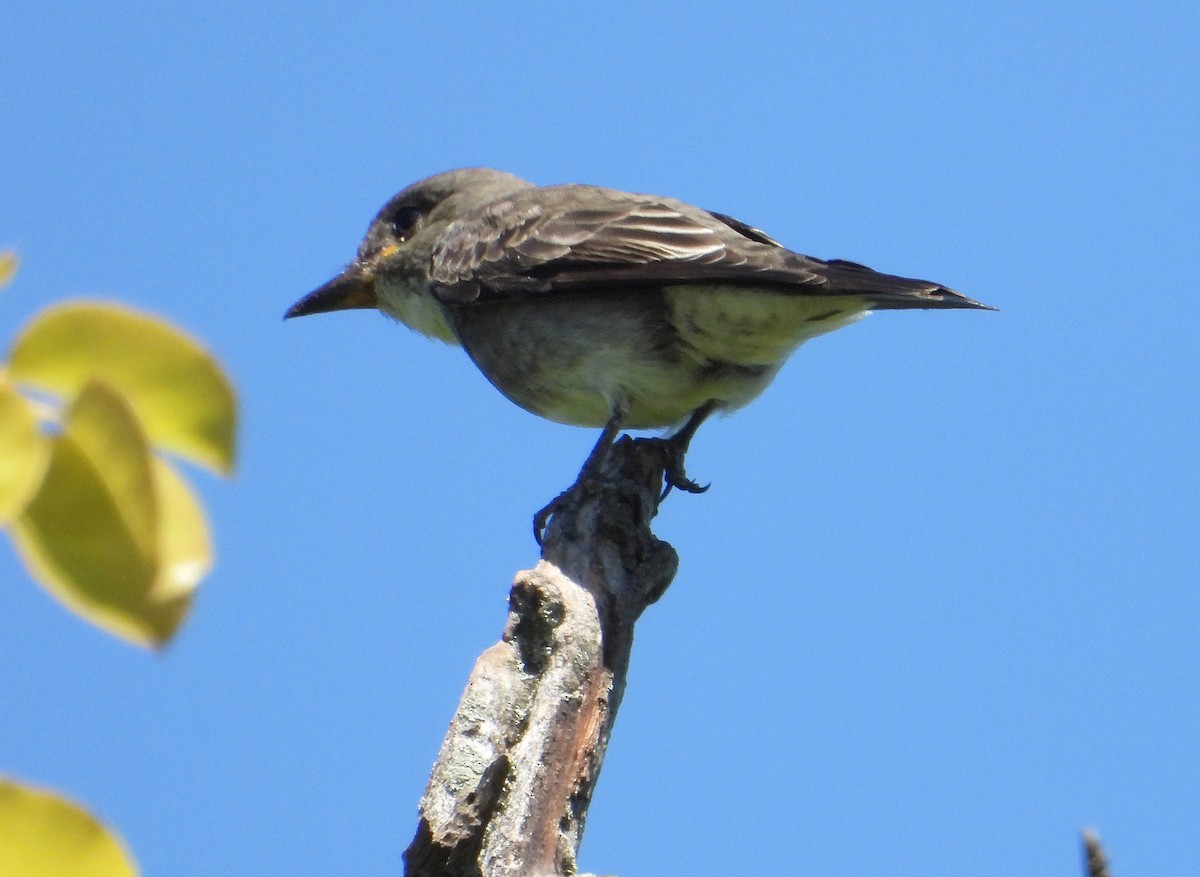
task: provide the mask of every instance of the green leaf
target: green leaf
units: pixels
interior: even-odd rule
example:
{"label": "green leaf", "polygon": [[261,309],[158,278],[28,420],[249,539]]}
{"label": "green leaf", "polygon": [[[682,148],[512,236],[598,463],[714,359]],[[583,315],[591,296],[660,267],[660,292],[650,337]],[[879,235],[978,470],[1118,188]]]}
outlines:
{"label": "green leaf", "polygon": [[39,432],[37,419],[27,400],[19,394],[0,372],[0,526],[5,525],[21,512],[41,482],[48,457],[48,442]]}
{"label": "green leaf", "polygon": [[189,607],[192,593],[213,566],[213,552],[210,532],[203,508],[186,482],[167,461],[155,457],[154,462],[155,487],[159,514],[157,526],[158,559],[156,576],[152,591],[153,598],[165,607],[174,606],[179,615],[176,625],[182,621]]}
{"label": "green leaf", "polygon": [[126,850],[122,841],[80,806],[54,793],[0,778],[0,875],[7,877],[138,877],[138,869]]}
{"label": "green leaf", "polygon": [[142,646],[159,647],[171,638],[188,613],[193,589],[212,561],[202,510],[174,472],[153,457],[133,411],[120,392],[99,381],[87,385],[65,414],[63,433],[53,440],[50,462],[42,486],[12,527],[14,541],[31,574],[55,597],[88,621]]}
{"label": "green leaf", "polygon": [[38,315],[17,338],[10,353],[12,377],[69,398],[95,377],[119,389],[130,401],[151,440],[162,447],[223,474],[231,473],[235,458],[236,402],[233,387],[211,354],[195,338],[162,319],[112,303],[78,301],[54,306]]}

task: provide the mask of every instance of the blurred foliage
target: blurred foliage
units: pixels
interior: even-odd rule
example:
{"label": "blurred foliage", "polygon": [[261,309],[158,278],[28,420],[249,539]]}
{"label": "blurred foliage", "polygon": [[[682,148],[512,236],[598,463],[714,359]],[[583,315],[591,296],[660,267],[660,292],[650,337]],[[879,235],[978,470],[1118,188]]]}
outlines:
{"label": "blurred foliage", "polygon": [[49,442],[40,432],[36,415],[24,398],[4,374],[0,372],[0,526],[7,525],[25,508],[42,481],[49,452]]}
{"label": "blurred foliage", "polygon": [[[7,528],[31,576],[68,608],[93,624],[137,644],[156,649],[169,641],[187,616],[196,587],[212,567],[212,545],[203,508],[180,472],[157,451],[168,451],[226,476],[233,472],[237,406],[232,383],[198,341],[162,319],[104,302],[76,301],[47,308],[20,331],[0,369],[0,527]],[[136,877],[138,870],[119,839],[81,807],[53,793],[0,778],[0,877]],[[0,287],[11,281],[18,264],[13,253],[0,253]]]}
{"label": "blurred foliage", "polygon": [[80,301],[55,305],[38,314],[18,333],[0,370],[0,526],[6,526],[30,574],[57,599],[86,620],[135,644],[158,649],[173,637],[189,611],[195,589],[212,566],[213,552],[204,509],[173,463],[160,454],[164,451],[228,476],[235,461],[236,401],[233,387],[214,358],[196,339],[162,319],[111,303]]}
{"label": "blurred foliage", "polygon": [[121,840],[80,806],[53,793],[7,779],[0,779],[0,875],[15,877],[135,877],[139,872]]}
{"label": "blurred foliage", "polygon": [[[162,319],[115,304],[81,301],[56,305],[35,316],[18,334],[0,368],[0,527],[7,528],[30,574],[57,599],[90,623],[139,645],[156,648],[168,643],[187,615],[195,589],[212,566],[213,552],[205,511],[179,471],[158,452],[167,451],[224,475],[232,474],[235,459],[236,401],[233,387],[213,357],[195,339]],[[53,793],[0,778],[0,877],[136,877],[138,870],[120,840],[83,809]],[[18,261],[13,253],[0,253],[0,287],[12,280]]]}
{"label": "blurred foliage", "polygon": [[2,287],[10,281],[15,273],[17,267],[18,261],[15,253],[11,251],[2,251],[0,254],[0,287]]}
{"label": "blurred foliage", "polygon": [[9,352],[9,369],[16,380],[68,399],[80,393],[91,381],[104,381],[123,394],[152,444],[228,476],[234,466],[235,398],[231,385],[214,358],[197,341],[162,319],[110,303],[72,302],[49,307],[23,330]]}

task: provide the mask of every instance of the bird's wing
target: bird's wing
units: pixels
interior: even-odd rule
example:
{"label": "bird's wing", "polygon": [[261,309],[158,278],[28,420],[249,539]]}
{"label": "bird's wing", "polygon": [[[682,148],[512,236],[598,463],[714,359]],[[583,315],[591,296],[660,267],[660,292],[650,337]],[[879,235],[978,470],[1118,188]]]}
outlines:
{"label": "bird's wing", "polygon": [[762,286],[809,295],[866,295],[881,307],[969,307],[978,305],[937,284],[883,275],[853,263],[818,260],[789,251],[761,231],[723,214],[713,213],[670,199],[575,185],[527,189],[475,209],[449,227],[434,249],[431,282],[434,293],[443,301],[461,303],[574,291],[686,284],[740,284]]}
{"label": "bird's wing", "polygon": [[[757,275],[786,267],[777,254],[788,253],[763,234],[741,223],[674,201],[584,186],[560,186],[523,191],[481,207],[453,224],[435,247],[432,278],[436,293],[447,300],[464,301],[575,289],[626,288],[631,285],[736,280],[765,282]],[[775,282],[819,284],[818,276],[799,263]]]}

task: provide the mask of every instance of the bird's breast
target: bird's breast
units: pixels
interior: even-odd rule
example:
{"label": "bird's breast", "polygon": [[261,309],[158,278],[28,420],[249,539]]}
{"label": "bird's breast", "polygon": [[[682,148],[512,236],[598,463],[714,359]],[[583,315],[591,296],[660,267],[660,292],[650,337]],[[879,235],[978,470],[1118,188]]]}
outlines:
{"label": "bird's breast", "polygon": [[797,304],[792,297],[738,288],[698,287],[637,288],[589,293],[560,293],[498,301],[475,302],[447,308],[452,326],[466,350],[489,380],[515,403],[550,420],[584,426],[603,426],[619,404],[627,408],[626,427],[655,428],[676,425],[712,399],[725,408],[738,408],[760,394],[798,343],[853,320],[862,310],[861,304],[827,300],[818,306]]}

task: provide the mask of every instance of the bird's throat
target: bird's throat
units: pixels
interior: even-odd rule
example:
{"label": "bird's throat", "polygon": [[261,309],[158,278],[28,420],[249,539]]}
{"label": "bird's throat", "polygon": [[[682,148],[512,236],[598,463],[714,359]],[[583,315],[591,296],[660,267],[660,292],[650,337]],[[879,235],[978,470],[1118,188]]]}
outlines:
{"label": "bird's throat", "polygon": [[458,347],[460,343],[447,318],[444,308],[434,297],[425,283],[398,282],[389,278],[379,277],[376,282],[379,309],[419,333]]}

